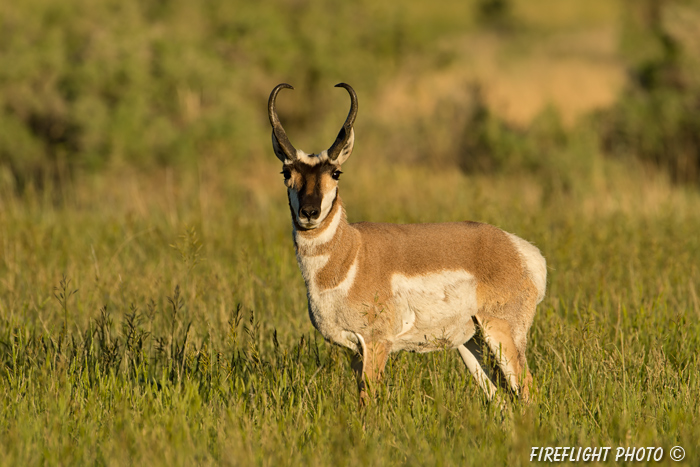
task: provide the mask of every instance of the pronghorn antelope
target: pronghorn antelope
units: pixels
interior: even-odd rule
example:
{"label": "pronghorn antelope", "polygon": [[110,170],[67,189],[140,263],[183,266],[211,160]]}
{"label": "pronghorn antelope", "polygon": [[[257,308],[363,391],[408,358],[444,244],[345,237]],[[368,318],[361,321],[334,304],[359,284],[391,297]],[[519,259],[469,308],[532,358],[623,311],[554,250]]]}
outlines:
{"label": "pronghorn antelope", "polygon": [[358,110],[357,95],[350,85],[339,83],[351,96],[351,109],[332,147],[317,154],[310,154],[294,148],[283,129],[275,109],[276,97],[282,88],[294,89],[286,83],[276,86],[269,97],[268,109],[275,155],[281,160],[291,213],[297,260],[307,287],[309,315],[313,325],[329,341],[356,351],[352,366],[357,378],[362,403],[366,397],[365,383],[376,381],[383,372],[389,353],[400,350],[424,352],[447,348],[457,348],[465,364],[490,400],[497,389],[483,368],[478,346],[471,340],[478,326],[510,388],[527,402],[532,378],[526,363],[527,336],[537,305],[544,298],[546,283],[546,263],[539,250],[527,241],[487,224],[468,222],[425,224],[348,223],[338,188],[341,166],[352,153],[354,142],[353,124]]}

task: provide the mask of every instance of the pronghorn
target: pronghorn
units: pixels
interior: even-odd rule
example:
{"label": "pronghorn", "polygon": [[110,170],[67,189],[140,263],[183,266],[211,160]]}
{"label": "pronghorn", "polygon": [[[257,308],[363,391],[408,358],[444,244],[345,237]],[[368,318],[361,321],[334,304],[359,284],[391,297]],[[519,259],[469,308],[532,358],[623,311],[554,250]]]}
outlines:
{"label": "pronghorn", "polygon": [[272,130],[272,143],[275,154],[282,162],[292,220],[297,260],[307,287],[308,307],[311,322],[325,339],[355,351],[352,367],[357,378],[361,404],[367,398],[365,384],[380,379],[390,352],[401,350],[424,352],[447,348],[457,348],[465,364],[490,400],[497,389],[483,368],[478,347],[472,339],[478,326],[510,388],[524,400],[528,400],[532,376],[527,368],[526,355],[527,333],[532,323],[537,305],[544,297],[546,285],[546,262],[538,249],[527,241],[490,225],[474,222],[427,224],[348,223],[338,188],[341,166],[352,153],[354,142],[353,124],[358,110],[357,95],[350,85],[342,83],[335,86],[347,89],[351,99],[350,112],[331,148],[312,155],[294,148],[283,129],[275,109],[276,97],[281,89],[294,87],[283,83],[275,87],[269,97],[268,112]]}

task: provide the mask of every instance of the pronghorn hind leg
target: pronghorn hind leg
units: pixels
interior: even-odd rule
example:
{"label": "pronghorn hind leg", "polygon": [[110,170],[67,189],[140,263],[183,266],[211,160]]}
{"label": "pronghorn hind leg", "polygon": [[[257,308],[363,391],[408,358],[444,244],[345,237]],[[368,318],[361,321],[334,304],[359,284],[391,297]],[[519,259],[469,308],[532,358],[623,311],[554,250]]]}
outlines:
{"label": "pronghorn hind leg", "polygon": [[507,383],[514,392],[521,397],[524,402],[529,402],[530,388],[532,381],[532,376],[527,368],[521,365],[520,355],[514,341],[510,325],[504,320],[491,317],[485,318],[477,314],[475,317],[481,328],[484,339],[495,357],[498,365],[506,379]]}
{"label": "pronghorn hind leg", "polygon": [[361,349],[361,355],[355,354],[352,361],[351,365],[357,381],[361,406],[366,405],[369,399],[367,388],[368,384],[372,390],[372,385],[380,380],[387,361],[390,349],[388,343],[384,342],[372,342],[366,343],[362,337],[358,334],[359,341]]}
{"label": "pronghorn hind leg", "polygon": [[484,370],[484,364],[480,350],[474,341],[470,340],[465,344],[459,345],[457,348],[466,366],[473,376],[477,383],[486,394],[488,399],[492,400],[496,392],[497,388],[492,382],[488,375]]}

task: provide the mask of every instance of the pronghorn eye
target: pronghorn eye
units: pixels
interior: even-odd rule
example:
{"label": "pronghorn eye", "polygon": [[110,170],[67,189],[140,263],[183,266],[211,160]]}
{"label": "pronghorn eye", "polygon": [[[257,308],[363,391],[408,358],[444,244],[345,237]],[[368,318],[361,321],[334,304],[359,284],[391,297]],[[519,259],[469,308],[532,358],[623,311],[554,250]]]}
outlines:
{"label": "pronghorn eye", "polygon": [[335,180],[339,180],[340,176],[343,173],[339,170],[337,170],[333,172],[332,177]]}
{"label": "pronghorn eye", "polygon": [[285,168],[281,173],[282,174],[283,174],[285,180],[289,180],[291,177],[291,172],[290,170]]}

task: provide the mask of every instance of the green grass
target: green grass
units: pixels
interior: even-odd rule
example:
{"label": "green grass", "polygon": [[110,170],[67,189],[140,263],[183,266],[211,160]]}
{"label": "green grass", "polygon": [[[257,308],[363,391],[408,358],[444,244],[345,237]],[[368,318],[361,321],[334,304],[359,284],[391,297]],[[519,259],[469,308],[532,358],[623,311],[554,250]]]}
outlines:
{"label": "green grass", "polygon": [[393,354],[375,402],[363,412],[358,410],[356,390],[345,351],[323,342],[308,320],[303,282],[295,264],[289,215],[279,171],[272,159],[241,169],[204,165],[196,171],[168,171],[145,176],[129,171],[92,176],[63,190],[62,202],[38,191],[21,199],[5,192],[0,199],[0,405],[0,464],[278,464],[527,464],[531,446],[663,446],[682,445],[693,460],[698,444],[698,376],[700,253],[700,196],[628,167],[603,162],[590,191],[546,191],[534,178],[514,176],[464,176],[457,173],[381,165],[370,170],[351,160],[341,187],[351,220],[424,221],[471,219],[491,222],[537,243],[549,261],[549,285],[530,334],[529,361],[535,377],[536,399],[529,407],[508,399],[504,412],[486,402],[454,351],[423,355]]}

